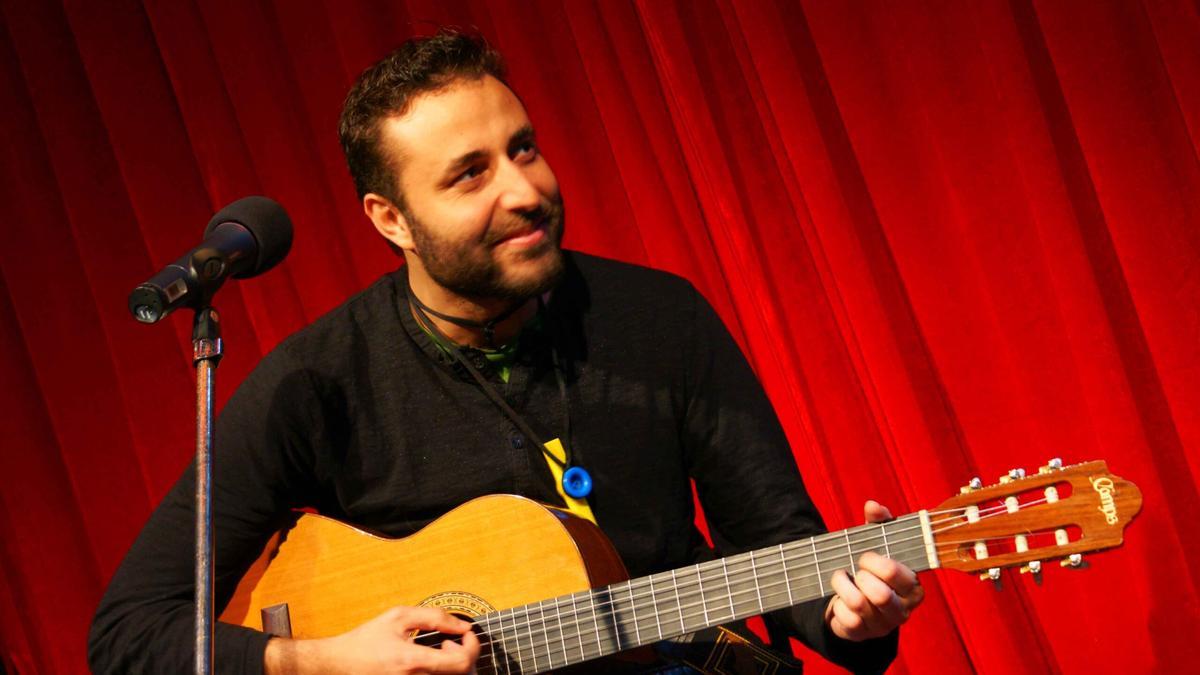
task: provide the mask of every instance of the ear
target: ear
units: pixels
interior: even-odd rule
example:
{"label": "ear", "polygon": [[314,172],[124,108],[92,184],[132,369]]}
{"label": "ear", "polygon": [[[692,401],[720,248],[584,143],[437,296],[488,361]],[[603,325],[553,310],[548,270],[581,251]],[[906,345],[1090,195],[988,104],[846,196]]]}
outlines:
{"label": "ear", "polygon": [[363,206],[365,214],[370,218],[378,232],[386,239],[396,246],[405,251],[412,251],[415,247],[408,221],[398,207],[387,198],[375,193],[368,193],[363,198]]}

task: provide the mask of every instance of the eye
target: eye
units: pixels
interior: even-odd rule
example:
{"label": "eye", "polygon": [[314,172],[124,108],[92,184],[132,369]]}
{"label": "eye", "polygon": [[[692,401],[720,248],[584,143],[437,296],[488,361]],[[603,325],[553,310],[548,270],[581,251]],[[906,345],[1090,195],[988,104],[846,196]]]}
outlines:
{"label": "eye", "polygon": [[515,145],[512,151],[512,156],[515,161],[528,161],[537,157],[538,153],[538,149],[535,143],[531,140],[526,140]]}
{"label": "eye", "polygon": [[485,167],[478,165],[468,168],[456,177],[453,182],[456,184],[460,184],[472,181],[484,173]]}

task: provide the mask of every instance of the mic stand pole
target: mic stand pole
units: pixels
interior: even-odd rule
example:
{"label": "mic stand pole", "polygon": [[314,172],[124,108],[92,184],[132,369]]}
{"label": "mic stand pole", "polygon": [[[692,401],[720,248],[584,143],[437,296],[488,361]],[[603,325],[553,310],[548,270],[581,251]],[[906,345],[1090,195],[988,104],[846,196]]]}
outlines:
{"label": "mic stand pole", "polygon": [[213,653],[213,546],[211,496],[213,430],[212,426],[215,371],[222,355],[219,316],[215,310],[206,304],[196,311],[193,327],[193,362],[197,372],[196,389],[197,418],[196,439],[195,531],[195,675],[209,675],[212,671]]}

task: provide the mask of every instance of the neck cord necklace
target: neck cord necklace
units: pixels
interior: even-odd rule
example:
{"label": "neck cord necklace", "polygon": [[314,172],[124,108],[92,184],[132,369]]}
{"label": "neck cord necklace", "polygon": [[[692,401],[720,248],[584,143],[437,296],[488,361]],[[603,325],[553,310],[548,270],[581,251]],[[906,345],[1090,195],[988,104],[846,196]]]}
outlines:
{"label": "neck cord necklace", "polygon": [[[561,482],[564,493],[575,499],[585,499],[591,492],[593,480],[584,467],[573,465],[569,441],[570,433],[570,419],[566,385],[557,349],[555,331],[551,329],[551,357],[563,411],[563,432],[560,440],[565,459],[560,459],[549,450],[546,445],[520,414],[515,411],[486,379],[470,364],[462,353],[462,349],[445,335],[427,315],[426,311],[458,325],[465,325],[468,320],[450,317],[434,312],[418,299],[410,286],[408,293],[413,314],[421,326],[445,346],[451,355],[473,378],[488,397],[518,428],[527,438],[536,443],[545,457],[556,464],[563,470]],[[493,319],[492,323],[500,321],[525,303],[521,302],[501,316]],[[542,298],[538,296],[538,313],[544,312],[545,308]]]}
{"label": "neck cord necklace", "polygon": [[469,328],[482,329],[486,345],[490,347],[494,346],[495,326],[509,317],[526,303],[522,301],[518,301],[509,308],[493,318],[483,321],[479,321],[448,315],[433,309],[420,300],[409,286],[409,297],[423,313],[430,314],[438,318],[463,327]]}

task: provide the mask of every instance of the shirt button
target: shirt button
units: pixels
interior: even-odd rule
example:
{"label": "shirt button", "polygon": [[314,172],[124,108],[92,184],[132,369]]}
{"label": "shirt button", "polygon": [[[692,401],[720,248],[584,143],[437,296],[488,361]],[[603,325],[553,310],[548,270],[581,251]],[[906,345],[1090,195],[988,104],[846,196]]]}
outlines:
{"label": "shirt button", "polygon": [[519,433],[514,432],[510,438],[512,447],[516,449],[522,449],[524,446],[524,437]]}

